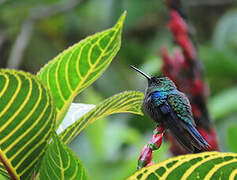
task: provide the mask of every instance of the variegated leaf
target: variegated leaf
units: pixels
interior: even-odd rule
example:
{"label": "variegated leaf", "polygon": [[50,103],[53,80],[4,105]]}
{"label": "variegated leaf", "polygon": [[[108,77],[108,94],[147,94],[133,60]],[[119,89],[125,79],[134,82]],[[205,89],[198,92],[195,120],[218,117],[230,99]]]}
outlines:
{"label": "variegated leaf", "polygon": [[127,113],[142,114],[141,109],[142,100],[144,96],[143,93],[134,91],[125,91],[127,92],[120,93],[113,96],[105,100],[87,113],[76,121],[75,123],[70,126],[60,134],[60,137],[65,144],[69,143],[72,139],[76,137],[85,127],[97,120],[106,116],[117,113]]}
{"label": "variegated leaf", "polygon": [[207,152],[202,153],[186,155],[174,157],[157,164],[147,167],[143,168],[127,179],[128,180],[164,180],[162,179],[169,180],[177,179],[186,180],[194,180],[198,179],[205,180],[225,180],[230,179],[228,180],[233,180],[237,179],[237,154],[233,153],[208,152]]}
{"label": "variegated leaf", "polygon": [[70,148],[63,144],[55,132],[53,135],[53,141],[49,146],[43,159],[39,174],[40,180],[69,180],[88,180],[88,176],[86,171],[82,164],[76,156],[71,150]]}
{"label": "variegated leaf", "polygon": [[112,60],[115,56],[120,48],[122,27],[125,19],[126,13],[124,13],[120,18],[115,26],[105,31],[90,36],[69,48],[61,53],[40,70],[37,76],[45,82],[52,92],[55,99],[56,105],[57,116],[56,121],[56,128],[58,128],[75,96],[76,96],[81,92],[99,77],[109,65]]}
{"label": "variegated leaf", "polygon": [[[30,178],[34,170],[35,166],[39,162],[47,147],[51,132],[55,125],[55,106],[51,95],[48,89],[33,75],[19,71],[9,70],[0,70],[0,158],[8,171],[10,176],[14,179],[26,179]],[[4,171],[0,171],[4,176]]]}

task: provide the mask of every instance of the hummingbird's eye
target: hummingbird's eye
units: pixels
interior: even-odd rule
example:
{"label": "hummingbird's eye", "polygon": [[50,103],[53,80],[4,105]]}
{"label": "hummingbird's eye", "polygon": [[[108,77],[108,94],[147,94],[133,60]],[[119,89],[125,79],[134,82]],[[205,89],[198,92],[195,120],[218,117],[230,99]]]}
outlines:
{"label": "hummingbird's eye", "polygon": [[157,78],[156,77],[155,82],[158,84],[160,84],[160,80]]}

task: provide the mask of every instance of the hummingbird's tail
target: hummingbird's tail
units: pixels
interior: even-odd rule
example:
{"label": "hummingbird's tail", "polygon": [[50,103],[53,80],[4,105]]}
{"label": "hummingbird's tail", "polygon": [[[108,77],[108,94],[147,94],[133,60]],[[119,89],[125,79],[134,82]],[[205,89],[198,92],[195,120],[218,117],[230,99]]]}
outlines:
{"label": "hummingbird's tail", "polygon": [[171,116],[166,116],[166,121],[163,123],[165,123],[167,128],[169,128],[174,137],[176,137],[177,140],[187,151],[195,153],[200,152],[206,151],[210,150],[210,146],[197,130],[194,126],[188,123],[179,121],[178,118],[173,110],[170,110],[169,112]]}
{"label": "hummingbird's tail", "polygon": [[211,149],[210,145],[207,142],[197,130],[194,126],[188,123],[186,123],[184,122],[185,129],[187,130],[190,135],[192,139],[193,145],[201,151],[207,151]]}
{"label": "hummingbird's tail", "polygon": [[192,141],[190,136],[188,134],[184,127],[183,129],[183,127],[182,124],[176,123],[172,118],[168,117],[167,118],[165,122],[166,126],[170,131],[171,133],[182,146],[189,152],[196,152],[196,150],[195,145],[194,147],[192,143],[189,143]]}

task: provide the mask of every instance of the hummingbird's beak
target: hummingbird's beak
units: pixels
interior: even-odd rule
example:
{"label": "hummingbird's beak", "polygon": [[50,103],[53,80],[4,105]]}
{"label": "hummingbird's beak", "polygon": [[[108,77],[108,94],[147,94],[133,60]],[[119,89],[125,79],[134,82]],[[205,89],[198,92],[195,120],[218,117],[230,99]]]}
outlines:
{"label": "hummingbird's beak", "polygon": [[149,80],[151,80],[151,77],[137,68],[131,65],[130,66],[130,67],[144,76]]}

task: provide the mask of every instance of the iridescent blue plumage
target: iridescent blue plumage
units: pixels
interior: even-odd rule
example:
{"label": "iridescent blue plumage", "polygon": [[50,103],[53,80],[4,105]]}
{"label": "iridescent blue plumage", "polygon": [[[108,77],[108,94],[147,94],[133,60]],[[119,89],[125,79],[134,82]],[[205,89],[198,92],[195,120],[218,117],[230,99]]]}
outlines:
{"label": "iridescent blue plumage", "polygon": [[196,129],[195,124],[193,118],[191,107],[188,98],[182,92],[178,91],[175,85],[169,78],[165,77],[150,77],[133,66],[132,68],[144,75],[148,80],[148,86],[145,93],[145,97],[143,101],[143,106],[148,115],[160,125],[162,125],[165,129],[169,129],[170,131],[178,141],[186,149],[191,152],[199,152],[204,151],[209,149],[209,145]]}

